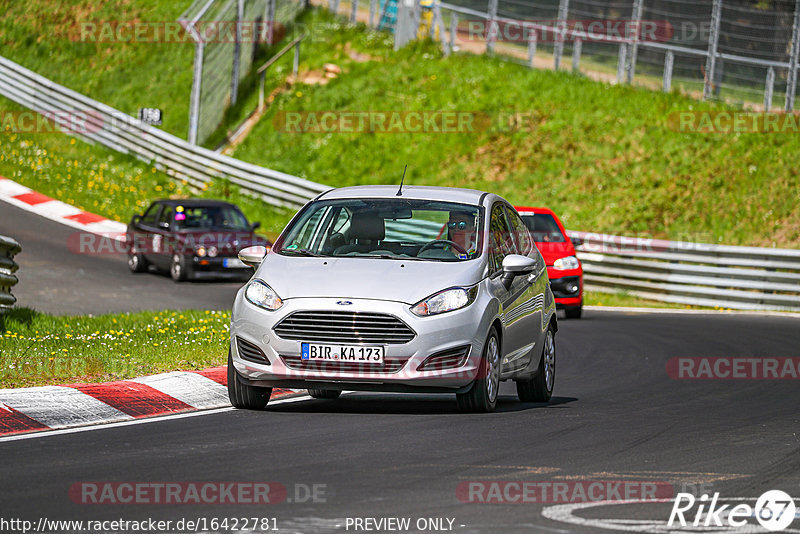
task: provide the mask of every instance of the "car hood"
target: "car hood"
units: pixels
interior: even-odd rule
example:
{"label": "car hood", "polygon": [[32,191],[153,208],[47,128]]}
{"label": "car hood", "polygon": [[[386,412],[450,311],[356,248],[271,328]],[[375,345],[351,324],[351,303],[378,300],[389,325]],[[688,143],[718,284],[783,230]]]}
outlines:
{"label": "car hood", "polygon": [[434,293],[450,287],[472,285],[480,281],[482,261],[478,260],[459,262],[413,261],[365,258],[337,258],[291,257],[269,252],[255,275],[270,285],[282,299],[326,297],[330,298],[387,300],[414,304]]}

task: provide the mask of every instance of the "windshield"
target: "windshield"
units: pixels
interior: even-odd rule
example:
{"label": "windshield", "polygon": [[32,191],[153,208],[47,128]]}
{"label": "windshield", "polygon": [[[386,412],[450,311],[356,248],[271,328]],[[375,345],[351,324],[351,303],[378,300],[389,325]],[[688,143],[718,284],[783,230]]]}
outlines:
{"label": "windshield", "polygon": [[521,217],[526,226],[530,231],[535,242],[539,243],[552,242],[564,242],[565,238],[552,215],[544,213],[536,214],[522,214]]}
{"label": "windshield", "polygon": [[238,230],[236,231],[251,230],[246,218],[239,210],[231,206],[176,206],[173,217],[175,227],[179,229],[194,230],[192,229],[209,230]]}
{"label": "windshield", "polygon": [[436,261],[465,261],[481,255],[480,231],[483,211],[479,206],[426,200],[404,199],[345,199],[315,202],[308,206],[283,234],[272,251],[287,255],[338,257],[377,257],[389,259],[406,259]]}

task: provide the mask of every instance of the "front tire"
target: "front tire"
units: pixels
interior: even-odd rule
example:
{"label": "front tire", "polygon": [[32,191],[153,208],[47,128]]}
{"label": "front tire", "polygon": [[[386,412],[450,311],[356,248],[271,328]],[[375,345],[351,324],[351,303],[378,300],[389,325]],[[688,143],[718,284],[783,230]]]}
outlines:
{"label": "front tire", "polygon": [[262,410],[267,406],[273,388],[251,386],[240,382],[238,375],[233,365],[232,358],[229,350],[227,377],[227,383],[229,398],[233,407],[241,409]]}
{"label": "front tire", "polygon": [[170,275],[174,282],[182,282],[188,280],[189,276],[189,268],[186,262],[186,256],[177,254],[174,254],[170,268]]}
{"label": "front tire", "polygon": [[500,341],[496,330],[492,328],[485,344],[477,376],[469,392],[456,394],[457,402],[460,409],[465,412],[480,412],[484,413],[494,411],[496,407],[499,388],[500,354]]}
{"label": "front tire", "polygon": [[341,390],[337,390],[319,389],[313,388],[308,390],[308,392],[311,397],[318,399],[335,399],[339,398],[341,394]]}
{"label": "front tire", "polygon": [[551,399],[554,386],[556,357],[555,340],[554,332],[552,327],[548,327],[545,337],[544,345],[536,376],[530,380],[516,381],[517,392],[521,402],[547,402]]}

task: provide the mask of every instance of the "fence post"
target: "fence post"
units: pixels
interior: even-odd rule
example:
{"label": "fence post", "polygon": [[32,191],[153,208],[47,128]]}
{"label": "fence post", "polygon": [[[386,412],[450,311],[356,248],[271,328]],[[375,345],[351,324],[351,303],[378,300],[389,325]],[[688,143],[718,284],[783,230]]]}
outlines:
{"label": "fence post", "polygon": [[299,70],[299,63],[300,45],[301,41],[298,41],[295,46],[294,52],[293,65],[293,75],[296,81]]}
{"label": "fence post", "polygon": [[271,47],[274,43],[275,15],[276,5],[277,0],[267,0],[266,10],[267,12],[267,19],[269,22],[267,28],[267,44]]}
{"label": "fence post", "polygon": [[359,0],[351,0],[351,6],[350,23],[355,24],[357,19],[358,1]]}
{"label": "fence post", "polygon": [[241,27],[243,22],[244,14],[244,0],[237,0],[237,7],[235,33],[234,51],[231,85],[231,94],[230,99],[231,105],[236,104],[238,96],[238,90],[240,70],[241,54],[242,31]]}
{"label": "fence post", "polygon": [[713,0],[710,31],[709,36],[705,78],[704,89],[704,99],[708,99],[712,97],[715,78],[717,54],[721,16],[722,0]]}
{"label": "fence post", "polygon": [[528,39],[528,62],[530,67],[533,68],[534,66],[534,61],[537,48],[538,32],[535,28],[531,28]]}
{"label": "fence post", "polygon": [[619,48],[618,57],[617,74],[616,79],[618,84],[623,83],[625,72],[626,61],[627,53],[627,43],[621,43]]}
{"label": "fence post", "polygon": [[576,38],[573,45],[572,64],[572,72],[579,72],[579,63],[581,54],[582,46],[582,41],[580,38]]}
{"label": "fence post", "polygon": [[564,40],[566,36],[567,21],[569,5],[569,0],[559,0],[558,19],[556,23],[557,30],[555,35],[556,41],[554,45],[554,69],[559,70],[564,48]]}
{"label": "fence post", "polygon": [[764,112],[770,112],[773,96],[774,84],[775,76],[775,72],[773,67],[768,67],[765,85],[764,102]]}
{"label": "fence post", "polygon": [[498,0],[489,0],[488,3],[487,36],[486,34],[486,51],[489,55],[494,54],[495,47],[495,43],[497,36],[497,16]]}
{"label": "fence post", "polygon": [[200,101],[203,73],[204,45],[203,41],[198,41],[195,46],[195,53],[193,71],[193,81],[190,98],[189,128],[188,137],[188,142],[195,145],[197,144],[199,127],[200,109]]}
{"label": "fence post", "polygon": [[368,23],[370,28],[374,28],[375,26],[375,21],[376,7],[377,0],[370,0],[369,9],[369,21]]}
{"label": "fence post", "polygon": [[789,112],[793,110],[796,91],[798,60],[798,55],[800,55],[800,0],[796,0],[794,15],[791,47],[789,72],[787,79],[787,84],[785,104],[785,111]]}
{"label": "fence post", "polygon": [[673,71],[674,61],[674,55],[672,51],[668,50],[665,56],[665,61],[663,79],[663,92],[669,92],[671,88],[672,75]]}
{"label": "fence post", "polygon": [[632,23],[630,27],[633,31],[632,35],[629,33],[628,37],[631,41],[627,55],[626,76],[627,83],[632,83],[635,74],[635,70],[638,52],[638,45],[641,28],[641,24],[643,4],[643,0],[634,0],[632,11]]}
{"label": "fence post", "polygon": [[458,15],[455,11],[451,12],[450,29],[450,51],[454,53],[457,49],[457,43],[458,21]]}

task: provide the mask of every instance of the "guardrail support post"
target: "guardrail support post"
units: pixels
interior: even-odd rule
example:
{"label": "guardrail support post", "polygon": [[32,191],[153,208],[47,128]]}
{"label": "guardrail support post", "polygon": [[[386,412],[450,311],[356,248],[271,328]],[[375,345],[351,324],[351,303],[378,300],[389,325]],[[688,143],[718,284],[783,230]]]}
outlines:
{"label": "guardrail support post", "polygon": [[721,18],[722,0],[713,0],[710,31],[709,36],[707,58],[706,67],[703,99],[708,99],[712,97],[714,89],[717,55]]}
{"label": "guardrail support post", "polygon": [[535,28],[531,28],[528,37],[528,61],[529,67],[534,68],[534,61],[537,48],[538,32]]}
{"label": "guardrail support post", "polygon": [[301,41],[298,41],[295,46],[294,52],[293,63],[293,75],[296,81],[299,69],[299,63],[300,45]]}
{"label": "guardrail support post", "polygon": [[785,111],[789,112],[793,110],[796,91],[797,79],[798,57],[800,54],[800,0],[796,0],[794,16],[789,66],[785,103]]}
{"label": "guardrail support post", "polygon": [[772,103],[774,86],[775,74],[774,68],[770,66],[767,71],[765,86],[764,103],[764,111],[769,112],[771,108]]}
{"label": "guardrail support post", "polygon": [[369,7],[369,19],[368,24],[370,28],[375,28],[375,20],[376,8],[377,0],[370,0]]}
{"label": "guardrail support post", "polygon": [[638,52],[638,44],[641,31],[641,25],[643,4],[643,0],[634,0],[632,11],[632,23],[630,27],[633,33],[627,36],[631,41],[629,53],[627,54],[626,77],[627,83],[632,83],[635,75],[635,71]]}
{"label": "guardrail support post", "polygon": [[563,54],[564,42],[566,36],[568,21],[569,0],[559,0],[558,19],[556,22],[557,30],[555,37],[556,41],[554,45],[554,70],[559,70]]}
{"label": "guardrail support post", "polygon": [[488,0],[488,12],[486,42],[486,52],[491,55],[493,55],[495,50],[495,43],[497,38],[498,28],[497,18],[498,0]]}
{"label": "guardrail support post", "polygon": [[674,61],[674,54],[671,50],[667,50],[665,57],[665,62],[663,80],[663,92],[669,92],[671,88],[672,75],[673,71]]}
{"label": "guardrail support post", "polygon": [[357,19],[358,1],[359,0],[351,0],[351,4],[350,23],[355,24]]}

